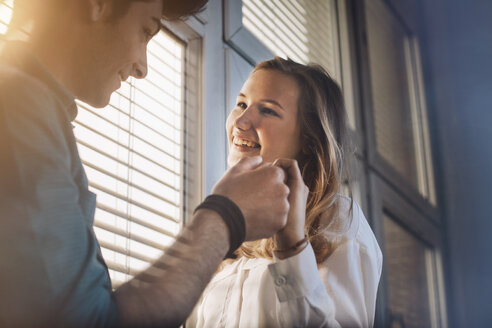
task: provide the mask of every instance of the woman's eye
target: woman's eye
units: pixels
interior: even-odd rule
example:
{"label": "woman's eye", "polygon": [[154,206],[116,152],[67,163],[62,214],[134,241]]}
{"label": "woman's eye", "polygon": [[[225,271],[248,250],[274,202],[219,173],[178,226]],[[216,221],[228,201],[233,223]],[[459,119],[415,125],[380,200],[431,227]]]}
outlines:
{"label": "woman's eye", "polygon": [[280,116],[275,111],[271,109],[266,107],[262,107],[260,110],[262,114],[272,115],[273,116],[278,116],[276,117]]}
{"label": "woman's eye", "polygon": [[242,108],[242,109],[246,109],[247,107],[247,106],[244,102],[240,102],[235,106]]}

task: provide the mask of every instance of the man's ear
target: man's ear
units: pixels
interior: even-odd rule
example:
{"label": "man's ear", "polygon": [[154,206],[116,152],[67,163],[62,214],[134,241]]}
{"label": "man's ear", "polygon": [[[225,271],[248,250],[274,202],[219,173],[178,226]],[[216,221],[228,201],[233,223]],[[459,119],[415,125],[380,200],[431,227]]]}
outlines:
{"label": "man's ear", "polygon": [[107,0],[88,0],[89,6],[89,19],[95,22],[98,21],[105,19],[110,16],[111,12],[111,5],[109,1]]}

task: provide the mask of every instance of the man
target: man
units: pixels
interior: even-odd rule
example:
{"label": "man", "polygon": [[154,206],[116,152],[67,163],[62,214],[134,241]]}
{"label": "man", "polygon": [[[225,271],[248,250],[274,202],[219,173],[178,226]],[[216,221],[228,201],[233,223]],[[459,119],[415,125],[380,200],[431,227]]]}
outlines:
{"label": "man", "polygon": [[213,189],[214,196],[203,203],[176,242],[151,268],[113,292],[108,273],[92,228],[96,197],[88,189],[88,184],[77,150],[71,124],[77,113],[74,97],[97,107],[103,107],[109,102],[110,96],[129,76],[144,78],[147,72],[146,49],[148,41],[160,30],[160,18],[173,19],[189,15],[200,9],[207,0],[16,0],[14,23],[30,28],[28,40],[24,42],[4,41],[0,56],[0,326],[72,327],[115,326],[177,326],[184,321],[226,253],[234,251],[242,241],[270,237],[285,225],[289,207],[285,173],[282,169],[262,162],[259,157],[240,162],[226,173]]}

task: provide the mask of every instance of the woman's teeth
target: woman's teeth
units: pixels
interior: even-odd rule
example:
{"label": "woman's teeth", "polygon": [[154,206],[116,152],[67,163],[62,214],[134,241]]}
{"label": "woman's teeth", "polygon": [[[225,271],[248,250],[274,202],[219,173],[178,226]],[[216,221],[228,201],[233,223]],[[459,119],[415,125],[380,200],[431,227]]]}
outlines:
{"label": "woman's teeth", "polygon": [[260,145],[254,142],[242,139],[235,137],[233,137],[233,142],[235,145],[242,146],[247,146],[253,148],[260,148]]}

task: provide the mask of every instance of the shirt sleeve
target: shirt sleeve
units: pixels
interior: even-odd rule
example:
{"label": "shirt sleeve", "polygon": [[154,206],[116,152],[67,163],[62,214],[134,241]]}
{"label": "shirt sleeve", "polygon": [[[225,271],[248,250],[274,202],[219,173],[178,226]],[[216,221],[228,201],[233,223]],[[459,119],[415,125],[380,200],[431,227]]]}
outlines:
{"label": "shirt sleeve", "polygon": [[112,293],[107,268],[104,263],[88,215],[80,203],[95,200],[88,190],[81,190],[75,182],[72,172],[74,158],[64,127],[71,123],[63,120],[55,108],[60,105],[47,88],[36,80],[15,72],[6,74],[2,71],[0,82],[0,288],[0,325],[13,326],[88,327],[111,326],[116,325],[117,309]]}
{"label": "shirt sleeve", "polygon": [[312,246],[308,245],[303,251],[292,257],[282,260],[277,260],[268,266],[279,302],[278,319],[282,327],[373,327],[377,288],[381,272],[382,260],[381,252],[375,238],[358,205],[354,204],[354,220],[360,220],[360,227],[355,238],[348,239],[340,244],[325,262],[318,268]]}
{"label": "shirt sleeve", "polygon": [[278,300],[277,309],[278,321],[282,327],[341,327],[335,320],[335,308],[332,297],[325,290],[323,283],[320,278],[313,249],[310,244],[298,254],[289,258],[282,260],[277,260],[268,267],[271,275]]}

